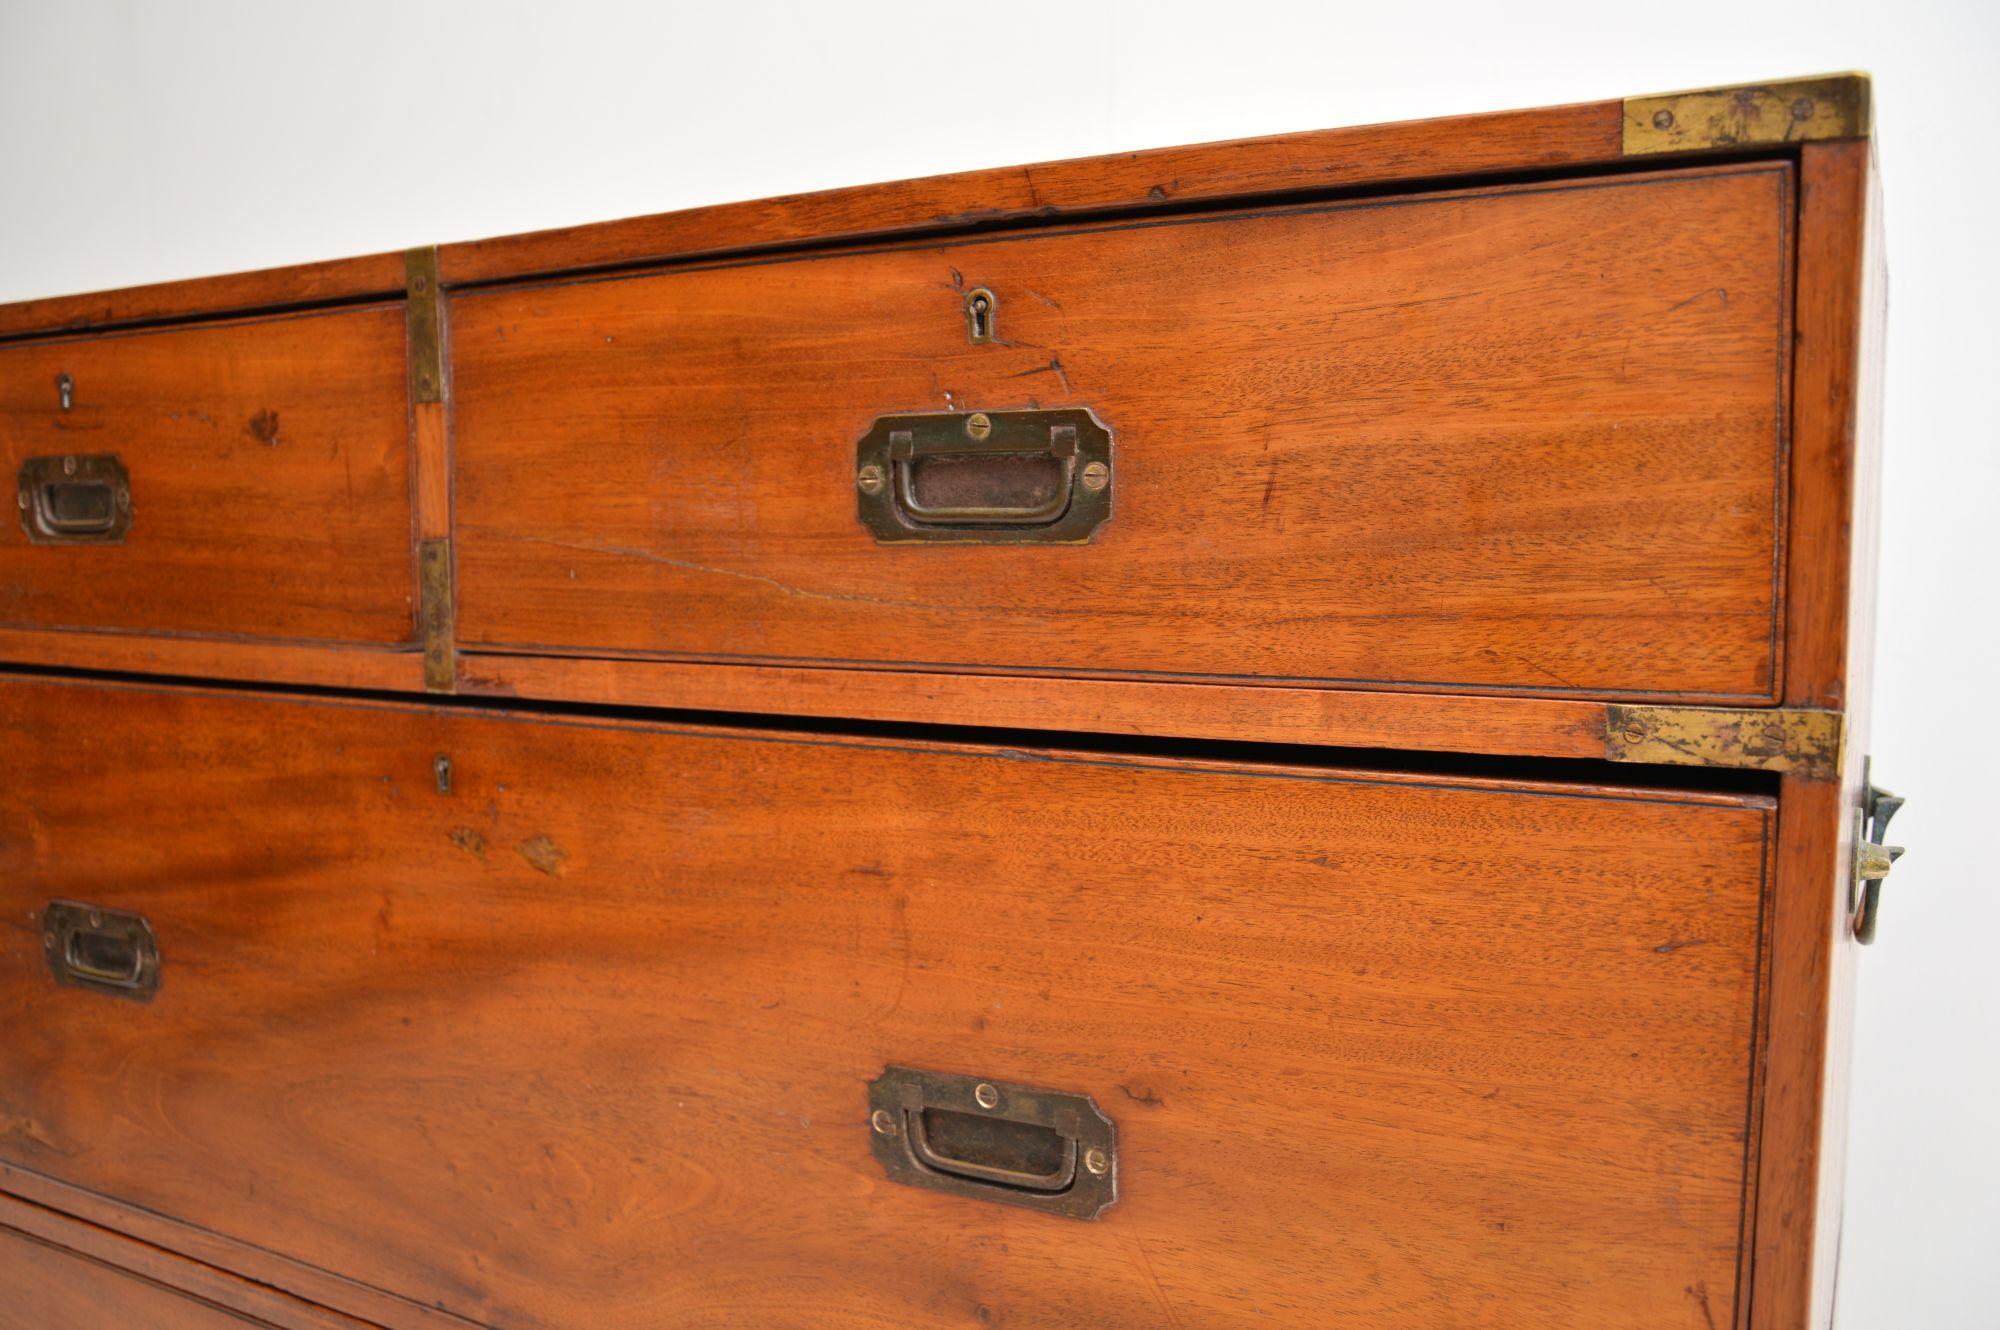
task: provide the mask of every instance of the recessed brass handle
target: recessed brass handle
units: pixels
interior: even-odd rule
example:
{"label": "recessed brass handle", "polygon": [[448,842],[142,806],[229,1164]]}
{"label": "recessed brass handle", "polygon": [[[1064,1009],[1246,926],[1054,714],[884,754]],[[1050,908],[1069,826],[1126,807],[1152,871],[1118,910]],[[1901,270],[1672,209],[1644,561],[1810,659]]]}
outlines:
{"label": "recessed brass handle", "polygon": [[931,414],[881,417],[858,445],[855,476],[860,521],[883,543],[1078,543],[1087,541],[1110,513],[1113,478],[1110,432],[1086,409]]}
{"label": "recessed brass handle", "polygon": [[35,457],[25,460],[17,477],[17,505],[22,526],[33,544],[120,543],[129,527],[132,511],[129,476],[116,454]]}
{"label": "recessed brass handle", "polygon": [[[999,1122],[939,1109],[906,1110],[904,1126],[912,1153],[920,1164],[935,1171],[1039,1193],[1060,1193],[1074,1182],[1077,1165],[1077,1140],[1053,1128],[1029,1123],[1007,1123],[1002,1127],[974,1125]],[[945,1153],[932,1144],[931,1135],[938,1130],[951,1131],[983,1148],[996,1151],[989,1161],[959,1156],[970,1152],[959,1146],[956,1153]],[[1054,1161],[1041,1169],[1014,1167],[997,1160],[1051,1155]]]}
{"label": "recessed brass handle", "polygon": [[1092,1220],[1116,1199],[1116,1127],[1087,1096],[964,1076],[892,1066],[868,1086],[872,1148],[890,1178],[903,1184]]}
{"label": "recessed brass handle", "polygon": [[60,983],[147,1002],[157,992],[159,980],[159,953],[151,925],[140,915],[69,901],[52,901],[43,910],[42,927],[45,953],[54,978]]}

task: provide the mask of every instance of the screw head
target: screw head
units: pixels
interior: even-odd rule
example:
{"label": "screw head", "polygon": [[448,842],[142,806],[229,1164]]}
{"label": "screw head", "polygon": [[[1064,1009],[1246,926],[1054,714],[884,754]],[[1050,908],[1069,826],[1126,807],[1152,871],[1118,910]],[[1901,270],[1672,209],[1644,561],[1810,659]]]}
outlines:
{"label": "screw head", "polygon": [[879,1134],[888,1135],[894,1134],[896,1127],[895,1117],[887,1109],[876,1109],[871,1116],[871,1123],[873,1130]]}
{"label": "screw head", "polygon": [[1103,461],[1092,461],[1084,467],[1081,477],[1082,484],[1087,490],[1096,491],[1102,490],[1109,481],[1109,467]]}
{"label": "screw head", "polygon": [[1100,1148],[1093,1147],[1086,1150],[1084,1157],[1084,1166],[1089,1173],[1096,1176],[1104,1176],[1109,1170],[1109,1159],[1105,1151]]}
{"label": "screw head", "polygon": [[862,466],[857,475],[857,486],[864,493],[873,495],[881,491],[885,480],[884,472],[880,466],[873,464]]}
{"label": "screw head", "polygon": [[1674,116],[1671,111],[1664,108],[1655,112],[1652,120],[1653,126],[1656,130],[1664,131],[1670,129],[1674,123]]}
{"label": "screw head", "polygon": [[992,428],[990,417],[984,413],[973,413],[966,420],[965,427],[967,434],[974,439],[984,439],[990,435]]}
{"label": "screw head", "polygon": [[1793,119],[1803,121],[1811,118],[1815,110],[1815,103],[1811,98],[1802,97],[1794,101],[1791,107],[1791,114]]}
{"label": "screw head", "polygon": [[982,1083],[975,1088],[974,1093],[975,1102],[981,1107],[990,1110],[997,1107],[1000,1101],[1000,1094],[994,1086]]}

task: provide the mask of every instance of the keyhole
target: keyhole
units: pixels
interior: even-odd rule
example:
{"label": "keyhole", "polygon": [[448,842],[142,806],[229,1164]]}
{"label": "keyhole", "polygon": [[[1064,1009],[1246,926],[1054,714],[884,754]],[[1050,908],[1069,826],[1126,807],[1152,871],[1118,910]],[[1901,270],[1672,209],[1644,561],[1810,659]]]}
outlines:
{"label": "keyhole", "polygon": [[994,339],[995,310],[997,302],[992,292],[984,288],[976,288],[966,294],[965,306],[968,323],[969,340],[975,344],[991,343]]}
{"label": "keyhole", "polygon": [[73,403],[73,382],[71,376],[66,373],[61,373],[57,379],[60,409],[65,412],[71,411]]}

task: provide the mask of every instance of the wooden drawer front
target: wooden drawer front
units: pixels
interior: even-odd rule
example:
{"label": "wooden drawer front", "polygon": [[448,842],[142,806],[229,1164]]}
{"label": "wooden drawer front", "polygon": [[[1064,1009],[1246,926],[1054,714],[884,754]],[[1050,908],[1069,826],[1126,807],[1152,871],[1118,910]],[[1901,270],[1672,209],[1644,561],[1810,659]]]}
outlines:
{"label": "wooden drawer front", "polygon": [[252,1330],[267,1323],[246,1318],[185,1297],[158,1284],[0,1226],[0,1330]]}
{"label": "wooden drawer front", "polygon": [[[922,245],[461,295],[451,301],[461,640],[477,649],[792,661],[1761,700],[1774,696],[1791,168],[1756,164]],[[857,443],[884,414],[1087,407],[1113,432],[1112,516],[1087,545],[878,544],[857,519]],[[997,294],[996,342],[971,344],[963,293],[982,286]]]}
{"label": "wooden drawer front", "polygon": [[[497,1327],[956,1327],[1690,1327],[1731,1323],[1743,1206],[1759,911],[1771,812],[1758,800],[1098,758],[13,682],[0,688],[0,738],[13,758],[0,817],[0,1160]],[[892,1184],[871,1154],[865,1085],[893,1063],[1090,1095],[1116,1123],[1119,1200],[1093,1223]],[[34,920],[52,897],[143,913],[158,936],[160,988],[147,1005],[53,982]]]}
{"label": "wooden drawer front", "polygon": [[[13,517],[0,524],[0,627],[74,629],[383,644],[411,641],[413,568],[403,312],[398,305],[329,313],[0,347],[0,465],[11,488],[29,458],[115,455],[130,478],[131,520],[121,544],[38,544]],[[70,383],[70,409],[62,410],[59,378]]]}

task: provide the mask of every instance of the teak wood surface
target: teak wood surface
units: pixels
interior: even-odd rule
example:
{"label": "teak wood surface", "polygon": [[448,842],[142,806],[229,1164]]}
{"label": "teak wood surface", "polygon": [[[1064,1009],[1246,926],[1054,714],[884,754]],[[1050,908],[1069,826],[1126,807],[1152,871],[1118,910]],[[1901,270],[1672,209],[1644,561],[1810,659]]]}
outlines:
{"label": "teak wood surface", "polygon": [[[1465,178],[1613,164],[1622,157],[1622,102],[1610,101],[1297,133],[968,172],[682,210],[673,213],[440,246],[444,281],[453,286],[574,270],[770,250],[942,229],[963,229],[1115,213],[1145,214],[1245,198],[1378,187],[1419,180]],[[222,314],[283,305],[389,296],[403,290],[403,255],[379,255],[0,305],[0,337]]]}
{"label": "teak wood surface", "polygon": [[[412,640],[409,449],[401,308],[385,305],[342,311],[0,346],[0,473],[10,486],[28,457],[116,453],[130,476],[132,523],[120,544],[34,545],[12,514],[0,529],[0,629],[84,630],[226,639],[384,645]],[[72,403],[64,410],[57,381],[68,376]]]}
{"label": "teak wood surface", "polygon": [[[1332,205],[460,294],[449,302],[460,649],[1218,678],[1770,702],[1776,679],[1790,169],[1779,163]],[[1085,545],[879,545],[856,519],[855,444],[879,415],[1086,406],[1114,432],[1113,518]],[[986,286],[999,298],[997,342],[968,341],[963,292]]]}
{"label": "teak wood surface", "polygon": [[[734,1323],[797,1327],[1281,1325],[1703,1326],[1731,1315],[1744,1213],[1747,1118],[1772,805],[1763,799],[740,733],[23,681],[0,686],[0,742],[19,756],[0,806],[0,1151],[10,1165],[238,1240],[245,1273],[280,1282],[259,1248],[485,1325],[535,1327]],[[863,1085],[892,1061],[1088,1093],[1118,1121],[1121,1200],[1093,1224],[894,1186],[870,1157]],[[53,982],[34,919],[51,897],[144,912],[160,940],[162,987],[145,1006]],[[101,791],[116,776],[117,826],[106,826]],[[438,793],[433,759],[451,759],[451,793]],[[407,1304],[388,1323],[429,1324]]]}
{"label": "teak wood surface", "polygon": [[[1784,779],[1774,802],[768,738],[8,684],[0,862],[37,865],[0,935],[0,998],[82,1016],[0,1045],[0,1263],[176,1330],[193,1305],[299,1330],[657,1322],[624,1301],[605,1322],[576,1268],[697,1307],[711,1324],[1550,1324],[1820,1329],[1832,1316],[1854,950],[1849,838],[1867,742],[1881,257],[1866,140],[1773,145],[1727,159],[1622,159],[1619,101],[1118,155],[693,210],[439,248],[453,340],[517,313],[585,382],[508,390],[569,403],[548,433],[601,446],[704,385],[639,372],[635,347],[774,393],[825,426],[773,429],[771,405],[710,397],[699,417],[720,471],[663,455],[694,507],[649,527],[632,495],[657,482],[656,458],[597,481],[565,448],[538,467],[486,403],[453,382],[444,403],[407,404],[402,254],[0,306],[0,448],[149,458],[133,539],[174,529],[174,548],[40,549],[0,534],[0,661],[343,689],[417,690],[414,541],[454,535],[453,467],[499,437],[523,484],[557,496],[601,483],[633,539],[616,594],[568,583],[569,554],[618,564],[614,551],[517,551],[528,609],[572,640],[486,641],[458,658],[455,687],[489,696],[1103,733],[1589,758],[1611,695],[1715,696],[1843,711],[1847,762],[1839,781]],[[1103,359],[1068,339],[1081,328],[1140,369],[1162,308],[1265,393],[1262,422],[1282,436],[1297,405],[1407,443],[1432,418],[1458,421],[1450,446],[1530,463],[1459,474],[1464,504],[1389,487],[1411,459],[1379,448],[1360,468],[1256,484],[1271,433],[1171,438],[1176,473],[1140,468],[1138,493],[1217,500],[1264,540],[1187,542],[1187,570],[1293,580],[1300,617],[1175,583],[1185,624],[1152,645],[1200,659],[1203,682],[1130,672],[1132,626],[1159,597],[1079,592],[1120,666],[1046,581],[977,584],[1044,617],[1034,634],[1068,663],[861,667],[858,646],[828,657],[773,653],[773,632],[840,639],[827,607],[740,576],[653,564],[675,541],[729,545],[722,497],[824,546],[782,570],[841,576],[854,527],[817,526],[821,498],[779,486],[763,454],[822,449],[851,466],[853,440],[880,411],[1015,403],[1098,405]],[[841,1017],[937,1051],[935,1066],[1034,1080],[1053,1057],[1135,1135],[1125,1198],[1098,1226],[1015,1214],[886,1185],[867,1167],[858,1096],[839,1123],[772,1102],[816,1098],[885,1044],[823,1036]],[[27,939],[35,896],[100,873],[132,899],[215,911],[207,934],[180,934],[153,1008],[55,990]],[[1555,576],[1526,605],[1587,611],[1592,563],[1615,574],[1596,638],[1522,624],[1466,634],[1471,664],[1403,570],[1450,558],[1414,535],[1414,510],[1498,559],[1461,559],[1491,589],[1525,575],[1531,550]],[[1155,375],[1108,422],[1182,424],[1174,393],[1203,394],[1201,411],[1244,419],[1223,373],[1198,357]],[[1415,667],[1369,682],[1228,675],[1258,653],[1450,663],[1427,693]],[[1579,401],[1654,414],[1644,472],[1605,469]],[[992,279],[955,256],[993,255],[1005,279],[999,345],[965,346],[958,285]],[[686,1209],[649,1206],[587,1146],[643,1143]],[[1321,602],[1375,597],[1435,637],[1327,629]],[[1365,241],[1371,214],[1433,221],[1452,255]],[[660,1141],[667,1110],[649,1090],[699,1089],[726,1116]],[[638,956],[624,925],[696,920],[669,970]],[[1366,310],[1337,302],[1356,255],[1411,287]],[[1476,346],[1441,329],[1487,301],[1541,337],[1517,346],[1497,319]],[[493,765],[434,795],[430,762],[447,743]],[[1673,359],[1704,356],[1720,457]],[[1072,281],[1056,311],[1009,289],[1038,263]],[[663,895],[684,840],[729,872]],[[655,599],[681,580],[707,647],[661,646],[687,627]],[[718,1166],[729,1144],[776,1131],[781,1145],[744,1175]],[[1121,803],[1101,825],[1095,792],[1114,779],[1185,796]],[[1717,275],[1714,300],[1648,306],[1647,262],[1663,283],[1651,295]],[[1105,875],[1122,909],[1107,928],[1034,933],[1090,913]],[[1132,479],[1123,453],[1107,539],[1130,551]],[[588,1060],[632,1028],[681,1034],[624,1059]],[[498,1144],[410,1108],[471,1104]],[[476,499],[545,528],[567,519],[521,495]],[[1774,449],[1754,471],[1749,408],[1762,391]],[[808,1224],[767,1204],[827,1201],[850,1224]],[[233,753],[223,714],[282,716]],[[864,403],[848,384],[913,385],[914,402]],[[776,577],[762,547],[703,565]],[[1532,676],[1551,642],[1586,685]],[[465,863],[430,841],[468,829],[487,859]],[[689,983],[720,958],[753,961],[711,992]],[[52,1123],[94,1144],[71,1162],[39,1135]],[[1113,1077],[1144,1053],[1187,1082]],[[1388,942],[1402,968],[1329,963]],[[1604,1068],[1602,1041],[1632,1035],[1642,1058]],[[836,891],[814,869],[893,868]],[[1200,450],[1255,447],[1248,479]],[[843,1260],[873,1281],[862,1291],[814,1275]],[[1608,373],[1604,338],[1632,338],[1638,359]],[[1518,674],[1475,648],[1513,632]],[[1401,886],[1358,902],[1343,869]],[[783,900],[747,866],[762,853],[792,889]],[[1034,765],[1058,795],[1094,772],[1087,799],[1043,799]],[[1341,579],[1341,557],[1376,560],[1377,581]],[[1587,197],[1623,199],[1641,218],[1593,214]],[[751,1010],[750,984],[782,992],[788,1007]],[[74,375],[76,408],[59,415],[55,376]],[[1584,1011],[1583,988],[1608,980],[1607,1012]],[[1620,300],[1593,306],[1593,259]],[[1035,847],[1073,852],[1052,882]],[[746,293],[802,325],[754,319]],[[483,431],[455,460],[460,412]],[[957,1050],[996,1054],[996,1066],[959,1065]]]}
{"label": "teak wood surface", "polygon": [[189,1298],[139,1276],[0,1226],[0,1330],[111,1330],[117,1326],[134,1330],[249,1330],[269,1323],[253,1321]]}

